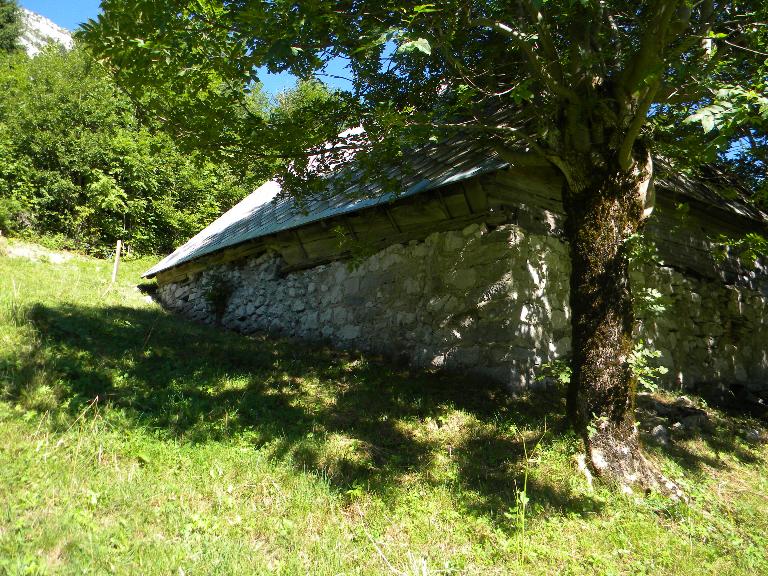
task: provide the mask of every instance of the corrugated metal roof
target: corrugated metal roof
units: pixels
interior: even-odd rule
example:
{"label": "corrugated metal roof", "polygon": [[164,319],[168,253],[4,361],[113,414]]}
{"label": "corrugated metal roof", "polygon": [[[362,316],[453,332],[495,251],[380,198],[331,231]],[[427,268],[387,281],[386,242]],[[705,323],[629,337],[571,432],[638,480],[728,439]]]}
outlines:
{"label": "corrugated metal roof", "polygon": [[748,200],[747,190],[743,189],[743,184],[737,181],[733,175],[726,174],[713,165],[703,167],[704,176],[696,178],[674,170],[666,160],[657,157],[654,161],[654,167],[658,175],[655,180],[657,187],[723,210],[765,224],[768,220],[768,216]]}
{"label": "corrugated metal roof", "polygon": [[234,245],[278,232],[299,227],[309,223],[391,202],[398,198],[407,197],[503,168],[507,166],[490,148],[479,147],[471,148],[464,139],[455,138],[446,142],[419,150],[411,154],[406,169],[392,167],[387,170],[386,178],[400,181],[400,193],[384,192],[380,182],[354,183],[342,192],[328,197],[305,200],[301,206],[290,197],[277,198],[280,191],[280,185],[273,181],[267,182],[175,251],[145,273],[143,277],[152,277],[163,271]]}
{"label": "corrugated metal roof", "polygon": [[[400,182],[399,193],[385,192],[380,182],[373,180],[363,183],[360,174],[354,176],[351,185],[344,191],[328,196],[305,200],[301,205],[289,197],[280,197],[280,185],[273,181],[267,182],[175,251],[145,273],[143,277],[152,277],[160,272],[238,244],[282,231],[297,228],[310,223],[388,203],[396,199],[411,196],[490,172],[509,167],[508,163],[500,159],[490,147],[484,147],[460,137],[453,138],[409,153],[407,163],[400,167],[394,166],[386,170],[386,178]],[[671,190],[713,206],[764,223],[768,221],[766,215],[741,199],[726,199],[706,183],[677,173],[663,160],[657,159],[658,176],[656,181],[659,188]]]}

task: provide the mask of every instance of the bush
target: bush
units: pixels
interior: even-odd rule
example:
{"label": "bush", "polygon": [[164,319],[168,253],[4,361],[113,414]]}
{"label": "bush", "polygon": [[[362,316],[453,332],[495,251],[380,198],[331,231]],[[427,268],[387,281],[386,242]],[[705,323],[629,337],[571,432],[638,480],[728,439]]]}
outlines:
{"label": "bush", "polygon": [[16,233],[20,215],[22,211],[22,207],[20,202],[14,198],[0,198],[0,234],[11,236],[15,231]]}

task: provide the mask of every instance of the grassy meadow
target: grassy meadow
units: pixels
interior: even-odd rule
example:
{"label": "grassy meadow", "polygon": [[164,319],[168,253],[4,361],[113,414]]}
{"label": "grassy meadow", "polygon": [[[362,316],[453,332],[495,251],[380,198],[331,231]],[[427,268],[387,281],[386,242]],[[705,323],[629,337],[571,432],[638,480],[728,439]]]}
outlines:
{"label": "grassy meadow", "polygon": [[186,321],[163,311],[135,287],[149,260],[123,262],[118,283],[110,286],[111,263],[77,256],[62,263],[44,255],[26,259],[0,254],[0,575],[61,574],[191,575],[216,574],[352,575],[513,574],[768,574],[768,445],[747,443],[743,432],[760,424],[711,410],[713,424],[706,431],[675,433],[669,447],[646,440],[652,457],[691,497],[688,503],[623,495],[598,484],[592,489],[574,465],[581,443],[567,430],[561,393],[515,398],[482,380],[400,370],[367,357],[284,340],[241,336]]}

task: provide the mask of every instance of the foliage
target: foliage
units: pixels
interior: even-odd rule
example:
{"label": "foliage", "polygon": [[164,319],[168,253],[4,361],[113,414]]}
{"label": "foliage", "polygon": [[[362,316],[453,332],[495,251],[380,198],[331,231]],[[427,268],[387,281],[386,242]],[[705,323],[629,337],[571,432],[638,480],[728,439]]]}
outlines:
{"label": "foliage", "polygon": [[535,379],[538,381],[542,381],[549,377],[562,385],[566,385],[571,381],[572,369],[569,360],[559,359],[543,364],[541,367],[541,374]]}
{"label": "foliage", "polygon": [[731,86],[718,89],[715,93],[711,104],[700,107],[686,119],[686,122],[700,122],[705,133],[716,129],[723,130],[732,130],[738,127],[754,125],[768,120],[768,98],[757,91],[745,89],[739,86]]}
{"label": "foliage", "polygon": [[645,265],[663,265],[663,261],[660,258],[656,244],[649,236],[641,232],[636,232],[628,237],[624,242],[624,247],[627,260],[635,267]]}
{"label": "foliage", "polygon": [[17,52],[20,48],[19,39],[23,31],[23,24],[22,13],[18,5],[17,0],[0,0],[0,53],[7,52],[5,53]]}
{"label": "foliage", "polygon": [[52,47],[32,60],[21,54],[0,59],[0,230],[6,234],[59,237],[64,246],[95,254],[108,254],[120,237],[134,254],[167,252],[198,231],[248,193],[247,181],[241,181],[235,173],[198,155],[191,156],[178,150],[169,136],[139,123],[134,107],[96,63],[80,49],[68,53]]}
{"label": "foliage", "polygon": [[16,221],[18,217],[22,212],[22,204],[14,197],[8,197],[4,198],[0,197],[0,234],[8,234],[16,231]]}
{"label": "foliage", "polygon": [[225,275],[213,273],[209,275],[206,283],[204,296],[211,308],[217,321],[220,321],[224,314],[228,303],[234,290],[232,282]]}
{"label": "foliage", "polygon": [[0,257],[0,573],[5,574],[280,574],[391,574],[377,547],[398,572],[505,575],[590,574],[748,575],[768,573],[768,483],[768,446],[746,444],[740,431],[756,424],[708,409],[715,429],[686,435],[671,428],[670,447],[654,447],[652,455],[691,496],[688,504],[652,497],[638,502],[597,485],[592,489],[571,471],[578,444],[551,407],[561,405],[557,391],[517,400],[466,378],[404,373],[384,367],[372,358],[295,345],[292,341],[240,336],[170,316],[134,289],[148,261],[126,261],[117,283],[110,288],[110,262],[78,257],[61,265]]}
{"label": "foliage", "polygon": [[[684,163],[691,157],[702,160],[701,149],[713,151],[725,162],[728,149],[745,138],[745,125],[755,144],[750,154],[754,159],[764,147],[764,64],[758,55],[766,53],[765,4],[756,1],[702,2],[691,5],[682,1],[632,3],[620,2],[447,2],[432,4],[362,2],[343,9],[321,1],[252,3],[176,1],[106,0],[99,18],[84,25],[81,35],[129,89],[191,141],[217,149],[247,149],[251,156],[270,151],[296,159],[323,142],[336,141],[344,127],[364,125],[370,139],[355,146],[391,159],[407,142],[424,142],[431,135],[462,130],[504,148],[538,150],[567,173],[568,154],[609,149],[619,150],[623,166],[640,135],[647,143],[657,137],[668,158]],[[239,105],[263,71],[290,71],[301,77],[323,76],[329,63],[342,57],[347,63],[350,97],[306,108],[302,125],[314,127],[309,136],[277,121],[241,116]],[[706,130],[692,130],[692,121],[702,122]]]}
{"label": "foliage", "polygon": [[726,258],[729,254],[734,254],[744,262],[749,267],[754,268],[760,259],[768,259],[768,238],[758,233],[750,232],[739,238],[734,238],[723,235],[719,235],[715,240],[715,255],[717,259],[722,260]]}
{"label": "foliage", "polygon": [[[649,361],[660,358],[662,352],[647,347],[642,339],[635,344],[629,360],[632,371],[638,383],[643,389],[653,392],[657,392],[659,388],[657,382],[658,377],[667,373],[668,369],[663,366],[652,366]],[[572,369],[568,361],[562,360],[556,360],[542,365],[542,374],[537,378],[537,382],[550,377],[564,386],[571,382]]]}
{"label": "foliage", "polygon": [[654,393],[659,389],[656,380],[658,376],[666,374],[669,370],[664,366],[653,366],[649,364],[649,360],[661,358],[661,352],[658,350],[654,350],[645,346],[645,344],[642,340],[636,343],[629,360],[630,365],[639,385],[643,388]]}
{"label": "foliage", "polygon": [[666,310],[667,306],[663,296],[659,290],[655,288],[643,288],[633,293],[633,301],[635,308],[637,314],[644,317],[661,314]]}

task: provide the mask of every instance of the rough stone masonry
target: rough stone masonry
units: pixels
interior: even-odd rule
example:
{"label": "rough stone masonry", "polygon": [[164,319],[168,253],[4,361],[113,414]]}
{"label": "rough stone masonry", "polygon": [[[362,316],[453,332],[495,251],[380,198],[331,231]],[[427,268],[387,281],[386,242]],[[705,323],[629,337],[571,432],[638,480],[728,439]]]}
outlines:
{"label": "rough stone masonry", "polygon": [[[425,239],[392,245],[355,263],[337,261],[282,275],[280,258],[268,253],[233,264],[218,264],[180,283],[163,283],[157,291],[162,304],[195,320],[221,325],[244,333],[265,332],[378,353],[421,367],[441,367],[503,382],[515,389],[538,385],[544,363],[567,356],[570,350],[568,246],[554,235],[528,233],[517,225],[508,224],[493,229],[474,223],[461,230],[433,233]],[[719,279],[690,277],[672,268],[648,264],[633,274],[633,290],[640,295],[653,288],[661,293],[666,310],[657,316],[641,311],[638,338],[662,353],[657,362],[669,368],[660,384],[676,387],[707,383],[739,384],[757,391],[768,387],[768,291],[748,285],[726,285]],[[211,298],[217,290],[227,297],[219,319]]]}

